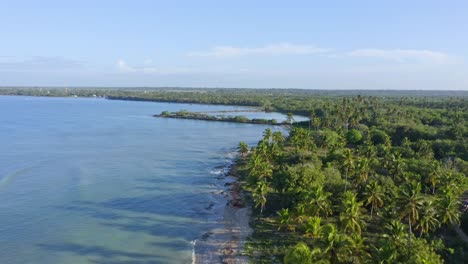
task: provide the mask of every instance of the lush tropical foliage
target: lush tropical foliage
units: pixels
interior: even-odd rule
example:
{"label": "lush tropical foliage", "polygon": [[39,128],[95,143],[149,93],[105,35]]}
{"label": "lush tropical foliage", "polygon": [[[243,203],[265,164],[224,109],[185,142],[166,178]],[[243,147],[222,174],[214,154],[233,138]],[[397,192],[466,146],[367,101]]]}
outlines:
{"label": "lush tropical foliage", "polygon": [[435,107],[433,102],[423,100],[410,106],[397,107],[385,100],[376,98],[355,97],[337,100],[323,108],[316,108],[311,111],[311,123],[297,124],[290,129],[288,137],[280,141],[273,139],[271,131],[266,131],[262,140],[254,147],[245,161],[246,189],[251,190],[255,206],[259,209],[255,223],[256,231],[249,245],[249,250],[254,262],[315,263],[444,263],[461,263],[468,258],[466,245],[453,243],[457,238],[451,232],[452,224],[458,224],[463,213],[460,204],[463,194],[467,190],[468,146],[466,142],[468,113],[465,102],[446,101],[447,106]]}

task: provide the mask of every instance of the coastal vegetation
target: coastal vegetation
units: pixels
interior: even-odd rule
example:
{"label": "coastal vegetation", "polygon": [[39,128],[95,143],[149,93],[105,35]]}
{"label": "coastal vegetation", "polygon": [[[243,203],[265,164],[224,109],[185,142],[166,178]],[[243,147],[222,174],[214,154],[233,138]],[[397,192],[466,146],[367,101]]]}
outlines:
{"label": "coastal vegetation", "polygon": [[257,209],[253,224],[255,232],[246,248],[254,263],[442,263],[464,263],[468,257],[468,246],[454,234],[453,228],[466,218],[461,202],[467,189],[468,149],[466,138],[468,134],[466,103],[449,99],[443,104],[421,99],[410,102],[404,98],[398,108],[390,101],[380,98],[357,96],[326,103],[327,107],[311,109],[311,122],[292,127],[288,136],[266,129],[261,140],[253,147],[248,156],[239,160],[244,188],[252,194],[252,201]]}
{"label": "coastal vegetation", "polygon": [[231,122],[251,124],[275,125],[290,124],[286,121],[280,123],[275,119],[258,119],[260,118],[249,119],[248,117],[241,115],[231,116],[233,115],[212,115],[203,113],[195,112],[190,112],[186,110],[181,110],[177,112],[172,112],[164,111],[157,115],[154,115],[154,117],[165,118],[189,119],[196,120],[227,122]]}

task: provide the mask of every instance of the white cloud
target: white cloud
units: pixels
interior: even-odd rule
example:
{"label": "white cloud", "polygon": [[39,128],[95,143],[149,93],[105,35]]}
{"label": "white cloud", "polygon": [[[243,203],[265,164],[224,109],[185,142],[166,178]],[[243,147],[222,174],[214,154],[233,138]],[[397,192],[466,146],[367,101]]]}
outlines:
{"label": "white cloud", "polygon": [[124,60],[121,59],[117,61],[117,68],[122,71],[125,72],[135,72],[136,70],[132,67],[128,65],[127,64]]}
{"label": "white cloud", "polygon": [[[168,74],[166,75],[172,74],[191,73],[195,72],[195,70],[190,68],[172,67],[167,67],[163,68],[144,66],[143,67],[137,66],[132,66],[126,63],[124,60],[121,59],[117,61],[116,65],[118,69],[122,72],[131,73],[157,74],[163,74],[161,75]],[[148,64],[145,60],[144,64]]]}
{"label": "white cloud", "polygon": [[279,44],[275,44],[267,45],[262,47],[250,48],[237,47],[229,46],[217,46],[212,49],[208,51],[202,52],[192,52],[188,54],[189,56],[212,57],[221,58],[238,57],[252,55],[295,55],[302,54],[300,55],[322,53],[329,51],[328,49],[319,48],[311,45],[298,45],[287,43],[281,43]]}
{"label": "white cloud", "polygon": [[453,59],[449,55],[441,52],[426,50],[400,49],[387,50],[383,49],[358,49],[350,52],[347,55],[354,57],[363,57],[374,58],[392,61],[401,62],[426,62],[442,64],[449,62]]}

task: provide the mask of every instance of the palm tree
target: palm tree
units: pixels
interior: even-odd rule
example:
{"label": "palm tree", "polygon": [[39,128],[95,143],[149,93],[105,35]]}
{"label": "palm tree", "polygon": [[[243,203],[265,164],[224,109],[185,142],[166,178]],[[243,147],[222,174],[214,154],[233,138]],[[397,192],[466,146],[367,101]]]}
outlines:
{"label": "palm tree", "polygon": [[378,208],[382,207],[384,203],[383,200],[385,195],[382,186],[376,181],[371,181],[366,185],[364,193],[365,201],[365,205],[367,205],[371,204],[371,220],[373,217],[374,208]]}
{"label": "palm tree", "polygon": [[266,141],[262,139],[257,145],[255,148],[255,153],[262,158],[267,161],[271,161],[272,158],[269,147],[270,144]]}
{"label": "palm tree", "polygon": [[274,142],[281,146],[285,140],[284,135],[279,131],[275,131],[277,132],[273,132],[272,137],[273,142]]}
{"label": "palm tree", "polygon": [[294,118],[292,113],[290,112],[288,112],[286,116],[286,122],[290,124],[292,124],[294,122]]}
{"label": "palm tree", "polygon": [[328,224],[330,225],[326,225],[324,238],[322,241],[323,245],[322,246],[322,250],[325,257],[332,263],[339,263],[351,253],[346,249],[349,244],[349,237],[344,234],[338,233],[337,228],[332,224]]}
{"label": "palm tree", "polygon": [[420,183],[415,183],[413,182],[401,188],[399,193],[398,202],[400,209],[400,216],[403,220],[405,217],[408,221],[409,230],[408,237],[409,250],[411,247],[412,224],[416,222],[419,218],[419,213],[423,204],[424,198],[420,193],[421,187]]}
{"label": "palm tree", "polygon": [[459,223],[460,212],[459,211],[460,202],[459,201],[455,196],[450,193],[446,193],[445,195],[441,195],[443,196],[437,200],[436,207],[440,221],[443,224]]}
{"label": "palm tree", "polygon": [[403,245],[405,241],[405,237],[406,229],[405,225],[398,220],[394,219],[392,219],[389,223],[385,225],[385,229],[386,233],[382,236],[392,241],[397,247]]}
{"label": "palm tree", "polygon": [[318,187],[313,191],[309,192],[309,200],[308,205],[309,203],[308,211],[310,211],[311,215],[325,217],[331,214],[332,214],[331,202],[329,198],[332,194],[323,190],[323,187]]}
{"label": "palm tree", "polygon": [[262,214],[266,204],[267,200],[266,196],[267,194],[268,188],[267,184],[263,181],[258,181],[254,190],[252,194],[255,205],[255,207],[261,206],[260,207],[260,213]]}
{"label": "palm tree", "polygon": [[293,224],[292,226],[292,218],[288,208],[284,208],[276,214],[279,216],[279,220],[280,226],[279,224],[278,230],[285,229],[283,230],[290,231],[294,231],[295,229]]}
{"label": "palm tree", "polygon": [[362,152],[365,156],[367,158],[371,160],[371,159],[375,159],[375,158],[377,155],[377,149],[370,137],[369,133],[364,141],[364,143],[362,147]]}
{"label": "palm tree", "polygon": [[349,244],[347,247],[351,253],[351,263],[364,263],[366,259],[367,259],[371,256],[368,253],[367,248],[364,242],[367,240],[358,234],[352,234],[349,238]]}
{"label": "palm tree", "polygon": [[445,170],[441,175],[441,185],[440,189],[443,193],[448,194],[452,194],[457,196],[461,194],[465,189],[463,188],[467,186],[465,184],[466,178],[463,174],[457,173],[451,170]]}
{"label": "palm tree", "polygon": [[395,261],[397,257],[397,252],[398,252],[395,248],[393,243],[391,241],[384,239],[380,240],[379,239],[379,244],[380,245],[376,246],[373,244],[370,245],[372,258],[372,263],[387,264],[395,263]]}
{"label": "palm tree", "polygon": [[421,210],[420,216],[419,220],[416,225],[415,228],[420,231],[420,236],[424,235],[423,234],[435,229],[436,228],[440,225],[440,223],[437,218],[437,212],[432,199],[426,199],[423,203]]}
{"label": "palm tree", "polygon": [[369,159],[368,159],[364,157],[359,159],[357,165],[357,177],[356,181],[358,185],[364,183],[368,180],[370,169],[370,164]]}
{"label": "palm tree", "polygon": [[345,177],[345,187],[344,191],[346,192],[348,180],[348,176],[350,172],[354,169],[354,159],[352,153],[350,149],[346,148],[344,151],[342,156],[343,160],[342,166],[345,171],[346,176]]}
{"label": "palm tree", "polygon": [[308,219],[304,226],[305,230],[306,236],[310,237],[314,239],[319,239],[323,237],[324,233],[324,227],[325,226],[321,225],[321,218],[317,216],[313,216]]}
{"label": "palm tree", "polygon": [[438,184],[440,184],[441,180],[441,178],[438,163],[437,161],[434,161],[432,167],[433,165],[433,169],[426,180],[429,184],[430,183],[432,189],[432,193],[434,196],[435,192],[435,189]]}
{"label": "palm tree", "polygon": [[280,145],[275,142],[274,142],[270,144],[269,148],[270,153],[271,161],[278,161],[278,158],[281,157],[282,147],[281,149]]}
{"label": "palm tree", "polygon": [[293,129],[290,134],[290,142],[291,146],[295,147],[296,151],[303,150],[310,150],[315,147],[312,137],[312,135],[310,131],[302,128],[293,128]]}
{"label": "palm tree", "polygon": [[248,153],[249,149],[247,143],[246,143],[242,141],[239,144],[238,149],[240,154],[243,156]]}
{"label": "palm tree", "polygon": [[271,178],[273,173],[273,167],[269,162],[265,162],[260,165],[257,176],[258,176],[258,180],[262,180],[264,179]]}
{"label": "palm tree", "polygon": [[430,141],[421,139],[418,142],[418,152],[419,156],[428,159],[432,159],[434,155],[433,151],[430,144]]}
{"label": "palm tree", "polygon": [[414,152],[412,148],[411,147],[412,143],[411,142],[408,138],[409,137],[404,137],[403,142],[402,140],[401,146],[404,150],[404,151],[407,155],[408,153],[410,154],[414,154]]}
{"label": "palm tree", "polygon": [[396,153],[398,154],[391,154],[390,167],[390,172],[393,176],[393,181],[395,181],[397,177],[401,177],[403,174],[406,167],[406,164],[400,153]]}
{"label": "palm tree", "polygon": [[263,161],[259,156],[255,156],[251,161],[250,166],[250,170],[249,177],[254,180],[257,181],[271,178],[273,173],[273,166],[267,161]]}
{"label": "palm tree", "polygon": [[312,260],[313,254],[314,254],[306,244],[302,242],[297,243],[292,249],[288,251],[284,258],[283,262],[286,264],[313,264]]}
{"label": "palm tree", "polygon": [[258,155],[255,151],[250,157],[249,159],[248,166],[250,172],[259,168],[261,163],[263,163],[264,162],[260,155]]}
{"label": "palm tree", "polygon": [[344,196],[342,207],[342,211],[340,214],[339,218],[344,228],[344,231],[350,233],[355,233],[360,235],[363,229],[365,228],[366,224],[362,217],[361,210],[362,202],[358,202],[354,193],[347,191]]}
{"label": "palm tree", "polygon": [[268,142],[270,142],[272,138],[272,132],[270,128],[266,128],[263,134],[263,139]]}

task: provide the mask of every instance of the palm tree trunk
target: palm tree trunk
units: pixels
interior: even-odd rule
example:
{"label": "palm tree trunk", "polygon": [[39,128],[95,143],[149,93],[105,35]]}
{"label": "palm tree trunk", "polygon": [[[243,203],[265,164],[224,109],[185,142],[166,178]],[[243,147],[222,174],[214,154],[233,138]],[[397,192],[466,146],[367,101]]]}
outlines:
{"label": "palm tree trunk", "polygon": [[409,258],[411,255],[411,238],[412,230],[411,223],[411,219],[412,218],[408,217],[409,227],[409,237],[408,242]]}

